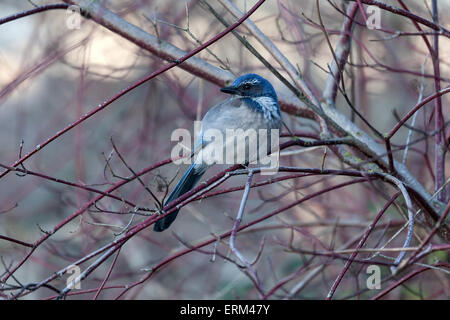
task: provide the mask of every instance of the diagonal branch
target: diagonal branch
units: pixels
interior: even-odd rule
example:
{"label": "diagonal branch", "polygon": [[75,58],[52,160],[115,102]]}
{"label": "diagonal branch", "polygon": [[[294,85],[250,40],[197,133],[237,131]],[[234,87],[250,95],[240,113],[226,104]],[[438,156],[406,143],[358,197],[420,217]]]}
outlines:
{"label": "diagonal branch", "polygon": [[350,52],[351,38],[351,30],[354,24],[353,23],[358,11],[358,4],[354,3],[347,8],[346,17],[342,26],[340,35],[336,49],[335,57],[331,65],[331,74],[328,76],[323,93],[323,98],[327,101],[335,101],[336,99],[339,83],[343,75],[342,69],[343,70]]}

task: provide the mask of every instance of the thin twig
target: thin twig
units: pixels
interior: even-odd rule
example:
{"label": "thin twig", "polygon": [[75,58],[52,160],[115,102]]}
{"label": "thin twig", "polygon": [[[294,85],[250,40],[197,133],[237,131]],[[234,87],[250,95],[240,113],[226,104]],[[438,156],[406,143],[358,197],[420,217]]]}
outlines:
{"label": "thin twig", "polygon": [[243,215],[247,201],[254,172],[251,168],[248,174],[248,178],[245,187],[238,213],[232,230],[229,242],[231,250],[236,256],[246,267],[256,285],[258,291],[261,296],[264,296],[261,286],[261,284],[256,272],[253,268],[251,264],[245,257],[237,248],[235,244],[236,235],[241,223]]}

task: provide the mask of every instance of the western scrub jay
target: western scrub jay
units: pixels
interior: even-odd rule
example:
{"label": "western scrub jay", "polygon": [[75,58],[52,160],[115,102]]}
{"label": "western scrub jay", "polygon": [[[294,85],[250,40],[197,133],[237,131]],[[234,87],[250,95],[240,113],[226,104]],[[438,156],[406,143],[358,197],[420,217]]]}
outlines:
{"label": "western scrub jay", "polygon": [[[231,146],[236,152],[233,161],[240,157],[245,164],[261,159],[260,150],[264,150],[266,156],[272,145],[271,141],[272,129],[277,129],[276,133],[278,136],[282,122],[276,93],[269,81],[256,74],[247,74],[237,78],[231,85],[220,89],[223,92],[231,95],[231,97],[221,102],[210,109],[203,118],[200,133],[191,155],[198,152],[194,161],[174,188],[165,202],[166,205],[191,190],[210,166],[223,160],[222,156]],[[161,232],[168,228],[175,219],[178,213],[178,209],[154,224],[154,231]],[[256,135],[249,134],[243,145],[238,143],[236,151],[235,145],[236,136],[229,138],[229,131],[234,130],[239,135],[245,132],[255,131]],[[214,134],[214,140],[207,134],[211,132],[221,133],[226,139],[218,139]],[[247,151],[253,148],[257,152]],[[264,136],[258,135],[259,132],[263,132]],[[268,143],[263,147],[261,143]]]}

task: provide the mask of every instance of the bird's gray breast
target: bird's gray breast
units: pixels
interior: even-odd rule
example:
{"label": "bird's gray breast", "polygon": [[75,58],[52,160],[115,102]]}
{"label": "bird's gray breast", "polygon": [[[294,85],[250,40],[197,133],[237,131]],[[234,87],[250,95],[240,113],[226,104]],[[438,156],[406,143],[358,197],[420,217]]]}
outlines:
{"label": "bird's gray breast", "polygon": [[[242,164],[251,162],[261,159],[261,157],[267,155],[268,151],[278,147],[278,135],[281,128],[281,120],[270,120],[265,117],[263,112],[254,109],[249,106],[240,99],[231,98],[211,108],[205,115],[202,121],[202,135],[204,139],[203,146],[200,155],[202,157],[195,162],[205,161],[209,164],[218,163],[235,164],[237,163]],[[279,129],[274,131],[271,129]],[[221,137],[217,137],[220,133]],[[272,138],[276,135],[276,139]]]}

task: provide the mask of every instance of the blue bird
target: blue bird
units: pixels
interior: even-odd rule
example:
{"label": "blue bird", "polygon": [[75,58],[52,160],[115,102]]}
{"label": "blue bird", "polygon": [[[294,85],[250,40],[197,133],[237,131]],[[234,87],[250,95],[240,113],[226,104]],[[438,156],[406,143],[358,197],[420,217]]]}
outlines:
{"label": "blue bird", "polygon": [[[220,89],[224,93],[230,94],[231,97],[221,102],[210,109],[203,118],[199,137],[194,146],[192,155],[198,152],[194,161],[172,191],[165,202],[167,205],[192,189],[210,166],[216,163],[224,163],[221,157],[230,145],[234,148],[236,139],[229,139],[227,135],[228,130],[247,130],[252,129],[258,132],[263,128],[267,134],[266,139],[269,145],[265,149],[259,144],[261,139],[255,140],[255,136],[249,135],[243,146],[238,145],[233,161],[240,157],[244,164],[260,159],[259,150],[270,150],[271,130],[278,129],[277,134],[281,128],[282,121],[276,92],[270,82],[256,74],[247,74],[237,78],[231,85]],[[155,222],[154,231],[161,232],[170,226],[178,214],[178,210]],[[207,134],[212,131],[221,133],[226,137],[225,141],[221,139],[212,138]],[[256,147],[256,154],[251,154],[245,151]],[[243,151],[246,156],[241,156]]]}

